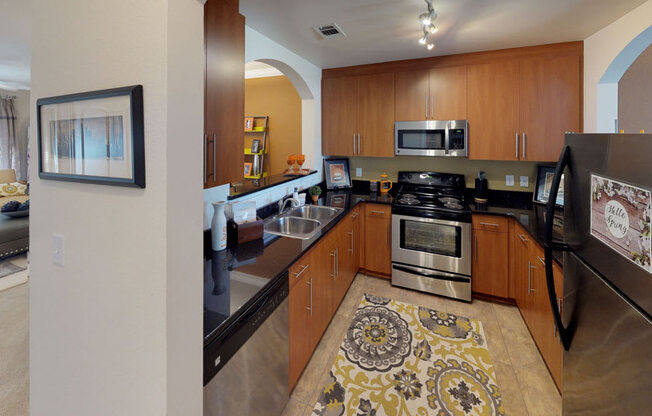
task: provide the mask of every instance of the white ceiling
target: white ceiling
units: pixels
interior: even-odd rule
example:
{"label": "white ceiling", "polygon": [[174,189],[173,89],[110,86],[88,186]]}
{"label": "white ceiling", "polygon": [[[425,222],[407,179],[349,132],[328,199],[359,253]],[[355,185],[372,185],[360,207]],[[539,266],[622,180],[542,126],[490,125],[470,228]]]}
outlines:
{"label": "white ceiling", "polygon": [[[579,40],[583,40],[647,0],[434,0],[433,4],[438,13],[436,24],[441,30],[432,37],[436,46],[431,52],[417,42],[422,30],[417,16],[426,10],[426,2],[421,0],[240,0],[240,11],[246,18],[247,25],[286,47],[320,67],[327,68],[423,57]],[[336,22],[348,36],[342,39],[322,40],[312,27]]]}
{"label": "white ceiling", "polygon": [[270,77],[277,76],[281,76],[284,74],[274,67],[265,63],[256,61],[252,61],[245,64],[245,79],[258,78]]}
{"label": "white ceiling", "polygon": [[0,0],[0,88],[7,89],[29,89],[30,73],[30,6],[31,0]]}

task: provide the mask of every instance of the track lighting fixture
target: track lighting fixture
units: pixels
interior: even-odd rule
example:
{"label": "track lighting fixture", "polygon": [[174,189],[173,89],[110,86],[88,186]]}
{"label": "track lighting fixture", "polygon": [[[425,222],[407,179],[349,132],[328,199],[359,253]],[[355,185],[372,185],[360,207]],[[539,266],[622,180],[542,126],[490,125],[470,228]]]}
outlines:
{"label": "track lighting fixture", "polygon": [[438,28],[434,24],[437,14],[432,5],[432,0],[425,0],[428,10],[427,12],[423,13],[418,17],[422,25],[423,35],[424,36],[419,39],[419,43],[427,47],[428,50],[432,50],[434,48],[434,44],[429,41],[429,36],[437,32]]}

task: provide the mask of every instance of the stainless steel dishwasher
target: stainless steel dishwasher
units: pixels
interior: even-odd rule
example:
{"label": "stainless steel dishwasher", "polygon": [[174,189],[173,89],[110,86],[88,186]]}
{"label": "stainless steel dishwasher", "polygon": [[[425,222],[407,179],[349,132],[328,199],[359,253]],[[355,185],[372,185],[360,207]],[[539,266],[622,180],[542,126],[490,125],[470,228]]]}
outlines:
{"label": "stainless steel dishwasher", "polygon": [[289,398],[289,342],[288,333],[289,325],[288,294],[289,290],[287,272],[273,286],[266,290],[236,320],[208,345],[204,349],[204,416],[280,416],[287,403]]}

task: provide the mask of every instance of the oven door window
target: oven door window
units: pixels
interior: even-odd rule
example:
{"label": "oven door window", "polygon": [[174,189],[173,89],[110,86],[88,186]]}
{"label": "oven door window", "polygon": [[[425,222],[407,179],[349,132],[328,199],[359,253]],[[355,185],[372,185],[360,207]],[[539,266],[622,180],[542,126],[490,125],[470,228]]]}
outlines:
{"label": "oven door window", "polygon": [[451,257],[461,258],[461,237],[462,231],[461,227],[441,224],[408,220],[401,220],[400,235],[400,245],[402,249],[417,251]]}
{"label": "oven door window", "polygon": [[431,150],[445,150],[445,130],[398,130],[398,147],[402,149]]}

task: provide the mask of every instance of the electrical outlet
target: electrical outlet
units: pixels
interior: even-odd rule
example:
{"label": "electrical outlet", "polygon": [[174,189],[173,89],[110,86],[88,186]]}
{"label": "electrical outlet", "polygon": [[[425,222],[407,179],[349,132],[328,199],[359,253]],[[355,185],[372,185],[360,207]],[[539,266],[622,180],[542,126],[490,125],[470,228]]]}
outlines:
{"label": "electrical outlet", "polygon": [[520,176],[520,187],[528,187],[529,185],[529,177],[527,176]]}
{"label": "electrical outlet", "polygon": [[506,175],[505,178],[505,185],[508,186],[514,186],[514,175]]}
{"label": "electrical outlet", "polygon": [[57,265],[64,267],[65,265],[65,240],[63,235],[54,233],[52,235],[52,262]]}
{"label": "electrical outlet", "polygon": [[362,168],[356,168],[356,177],[362,177]]}

